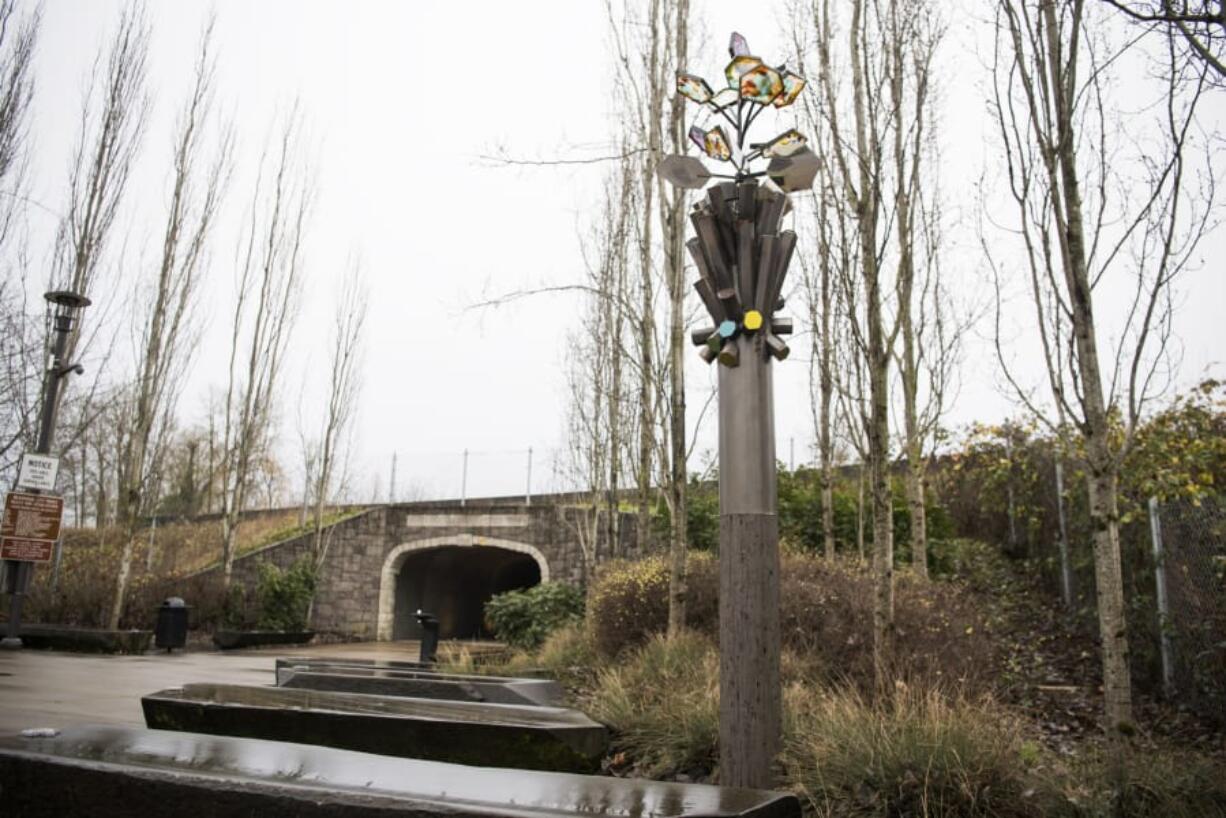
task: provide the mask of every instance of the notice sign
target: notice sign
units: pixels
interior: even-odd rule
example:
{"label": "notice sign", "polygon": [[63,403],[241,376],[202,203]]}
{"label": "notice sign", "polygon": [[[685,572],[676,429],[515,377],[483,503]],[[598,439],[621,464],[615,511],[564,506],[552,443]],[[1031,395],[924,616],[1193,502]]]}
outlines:
{"label": "notice sign", "polygon": [[58,465],[58,458],[53,456],[26,453],[23,457],[17,483],[18,488],[45,491],[54,491]]}
{"label": "notice sign", "polygon": [[14,492],[6,495],[2,523],[0,527],[0,558],[12,560],[44,562],[51,560],[54,543],[59,536],[63,507],[63,498],[54,496]]}

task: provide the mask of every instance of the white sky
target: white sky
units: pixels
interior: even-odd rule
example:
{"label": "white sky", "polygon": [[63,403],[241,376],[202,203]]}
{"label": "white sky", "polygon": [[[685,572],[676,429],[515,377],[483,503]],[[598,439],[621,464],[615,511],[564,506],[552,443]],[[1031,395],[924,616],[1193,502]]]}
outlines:
{"label": "white sky", "polygon": [[[318,203],[307,245],[309,285],[281,395],[282,447],[288,464],[295,463],[297,415],[313,428],[322,405],[312,384],[326,378],[331,303],[349,254],[360,253],[371,291],[364,387],[351,467],[358,498],[368,499],[377,479],[385,494],[392,450],[399,452],[398,488],[431,496],[457,495],[462,451],[470,448],[469,496],[523,491],[527,448],[535,448],[534,488],[552,488],[549,458],[564,440],[564,334],[577,322],[578,296],[538,297],[493,311],[465,311],[481,294],[574,281],[583,274],[578,231],[593,214],[602,168],[507,169],[479,159],[501,145],[510,155],[534,158],[597,154],[612,133],[606,15],[601,0],[473,0],[466,3],[285,0],[151,1],[154,32],[150,68],[155,107],[123,224],[129,230],[119,291],[130,291],[143,251],[158,230],[169,175],[170,125],[187,85],[202,21],[215,8],[220,59],[219,98],[238,124],[240,165],[215,245],[206,307],[209,326],[180,408],[187,421],[201,418],[208,390],[224,385],[227,310],[231,307],[234,231],[250,191],[250,171],[275,113],[299,98],[307,121],[318,173]],[[54,211],[62,205],[84,78],[124,4],[115,0],[47,0],[36,71],[32,197]],[[944,178],[955,220],[950,270],[968,294],[983,288],[973,229],[972,185],[993,149],[975,50],[984,32],[972,0],[950,0],[951,30],[944,48]],[[1221,362],[1226,349],[1220,324],[1226,303],[1221,234],[1204,244],[1206,264],[1185,279],[1179,324],[1185,384]],[[711,35],[694,43],[691,69],[714,77],[726,62],[725,37],[735,27],[767,60],[787,54],[781,28],[782,2],[692,1],[692,17]],[[1001,391],[986,335],[971,337],[951,424],[998,419],[1015,409]],[[777,437],[781,460],[810,456],[805,362],[796,355],[776,368]],[[692,426],[713,374],[692,353],[687,359]],[[714,446],[714,406],[698,433],[697,469]],[[30,216],[35,237],[52,228],[54,217],[35,209]],[[1210,105],[1220,122],[1225,90]]]}

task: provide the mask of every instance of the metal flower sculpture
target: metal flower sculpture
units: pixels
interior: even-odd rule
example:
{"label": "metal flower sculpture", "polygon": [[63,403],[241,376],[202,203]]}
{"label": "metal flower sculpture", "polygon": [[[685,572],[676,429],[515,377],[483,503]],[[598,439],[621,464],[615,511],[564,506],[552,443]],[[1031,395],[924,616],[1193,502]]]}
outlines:
{"label": "metal flower sculpture", "polygon": [[[818,169],[818,160],[806,144],[806,137],[791,129],[764,143],[745,143],[749,128],[764,109],[791,106],[805,86],[805,80],[785,67],[771,68],[750,53],[745,38],[734,32],[729,49],[731,60],[724,70],[727,86],[715,92],[704,78],[683,72],[677,75],[677,92],[726,121],[708,130],[695,126],[688,131],[691,141],[710,159],[731,164],[733,173],[714,173],[697,157],[670,155],[659,164],[660,176],[680,188],[701,189],[713,178],[731,180],[712,186],[690,216],[697,235],[686,244],[702,276],[695,286],[715,325],[692,334],[703,358],[733,367],[740,365],[740,345],[731,342],[741,334],[761,334],[769,354],[782,361],[789,349],[778,337],[791,331],[790,321],[773,318],[797,236],[790,230],[780,231],[781,218],[790,207],[785,194],[811,187]],[[752,162],[769,159],[765,170],[753,170]]]}
{"label": "metal flower sculpture", "polygon": [[[725,88],[715,91],[703,78],[682,72],[677,79],[678,92],[724,120],[711,128],[693,127],[689,138],[710,160],[731,165],[731,173],[713,173],[698,157],[668,156],[659,165],[661,177],[687,190],[704,188],[713,178],[724,180],[710,186],[690,213],[696,236],[686,243],[701,275],[695,286],[714,323],[691,336],[706,361],[719,360],[720,626],[720,782],[729,786],[771,788],[772,762],[780,747],[782,716],[780,672],[779,569],[772,361],[785,359],[789,349],[779,337],[791,332],[791,321],[776,317],[787,269],[796,244],[796,233],[780,228],[790,192],[811,187],[819,164],[800,132],[789,130],[764,143],[746,143],[747,131],[763,110],[790,106],[804,88],[804,79],[785,68],[772,68],[750,54],[745,38],[733,33]],[[766,161],[766,169],[754,170],[758,161]]]}

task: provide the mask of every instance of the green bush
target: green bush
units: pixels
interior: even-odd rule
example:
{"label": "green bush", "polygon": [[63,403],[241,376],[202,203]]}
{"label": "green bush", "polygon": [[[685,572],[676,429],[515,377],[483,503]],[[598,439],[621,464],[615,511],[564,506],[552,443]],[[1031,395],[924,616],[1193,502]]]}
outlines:
{"label": "green bush", "polygon": [[612,728],[612,748],[632,764],[635,776],[658,777],[685,771],[693,779],[713,770],[718,755],[719,655],[710,639],[690,631],[671,639],[658,636],[599,672],[594,685],[581,703],[586,713]]}
{"label": "green bush", "polygon": [[486,604],[484,610],[486,624],[496,637],[514,647],[534,648],[542,644],[550,633],[583,617],[584,602],[582,592],[569,585],[558,582],[545,582],[527,589],[507,592],[493,596]]}
{"label": "green bush", "polygon": [[687,517],[687,539],[689,548],[699,551],[714,553],[718,551],[719,531],[719,506],[718,485],[710,481],[699,482],[696,478],[692,478],[688,486],[686,503]]}
{"label": "green bush", "polygon": [[309,608],[316,589],[316,575],[311,561],[305,557],[295,562],[289,569],[283,571],[269,561],[260,564],[256,595],[259,612],[257,627],[262,630],[299,631],[306,629]]}

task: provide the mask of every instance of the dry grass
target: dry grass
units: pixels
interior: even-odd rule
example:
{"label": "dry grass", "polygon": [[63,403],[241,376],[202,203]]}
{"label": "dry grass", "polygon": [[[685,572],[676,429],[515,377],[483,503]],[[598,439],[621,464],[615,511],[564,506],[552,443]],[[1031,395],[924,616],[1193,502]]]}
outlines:
{"label": "dry grass", "polygon": [[718,653],[710,640],[700,634],[688,633],[672,638],[657,636],[620,661],[605,666],[596,673],[593,687],[580,698],[586,712],[612,729],[614,751],[622,754],[634,775],[657,777],[684,773],[693,778],[705,777],[715,765],[718,752],[718,710],[719,706]]}
{"label": "dry grass", "polygon": [[787,783],[817,816],[930,816],[936,818],[971,816],[1035,816],[1047,814],[1055,804],[1037,776],[1043,754],[1037,746],[1023,742],[1021,724],[1007,710],[987,699],[950,698],[941,692],[902,685],[872,700],[851,687],[824,687],[796,684],[786,691],[787,734],[782,759]]}

